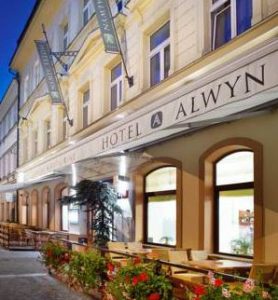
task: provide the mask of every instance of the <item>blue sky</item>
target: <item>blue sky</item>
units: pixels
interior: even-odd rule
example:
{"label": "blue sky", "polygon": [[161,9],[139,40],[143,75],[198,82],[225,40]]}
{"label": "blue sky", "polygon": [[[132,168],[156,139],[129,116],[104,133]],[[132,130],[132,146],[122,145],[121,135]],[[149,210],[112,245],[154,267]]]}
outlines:
{"label": "blue sky", "polygon": [[17,41],[20,35],[31,12],[36,0],[0,0],[0,102],[13,76],[8,71],[9,66],[9,62],[11,58],[16,47]]}

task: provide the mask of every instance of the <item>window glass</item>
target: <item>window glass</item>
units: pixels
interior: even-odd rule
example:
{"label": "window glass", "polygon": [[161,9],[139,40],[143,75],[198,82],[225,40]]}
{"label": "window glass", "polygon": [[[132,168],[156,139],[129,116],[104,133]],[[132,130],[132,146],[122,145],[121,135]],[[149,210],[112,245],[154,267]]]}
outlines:
{"label": "window glass", "polygon": [[242,255],[253,256],[254,224],[254,193],[253,189],[242,189],[244,190],[221,191],[219,197],[219,213],[220,217],[219,230],[219,252]]}
{"label": "window glass", "polygon": [[165,46],[164,53],[164,78],[167,78],[169,76],[170,64],[170,45],[166,47]]}
{"label": "window glass", "polygon": [[232,184],[246,182],[254,182],[254,166],[253,162],[254,160],[254,156],[253,152],[245,151],[240,151],[231,154],[225,157],[217,163],[216,168],[217,175],[216,178],[216,185]]}
{"label": "window glass", "polygon": [[50,148],[51,146],[51,125],[50,121],[46,121],[46,144],[47,148]]}
{"label": "window glass", "polygon": [[122,75],[122,68],[121,63],[119,64],[111,70],[111,82],[112,82],[116,79]]}
{"label": "window glass", "polygon": [[252,256],[253,254],[254,228],[254,170],[253,153],[248,151],[240,151],[230,154],[221,159],[216,165],[216,212],[218,244],[216,250],[221,253],[237,255]]}
{"label": "window glass", "polygon": [[158,53],[152,57],[151,60],[151,85],[154,85],[160,82],[160,53]]}
{"label": "window glass", "polygon": [[68,46],[68,24],[65,24],[63,28],[63,49],[66,50]]}
{"label": "window glass", "polygon": [[252,4],[252,0],[237,0],[236,3],[237,24],[237,34],[240,34],[245,31],[249,28],[251,27],[252,13],[253,9]]}
{"label": "window glass", "polygon": [[150,40],[150,49],[151,51],[162,43],[170,37],[170,25],[168,21],[164,26],[163,26],[157,31],[153,34],[151,35]]}
{"label": "window glass", "polygon": [[111,110],[114,110],[117,106],[118,108],[119,104],[122,102],[123,94],[122,96],[123,90],[122,92],[123,86],[122,66],[121,62],[120,64],[119,64],[111,70],[111,88],[110,93],[111,93],[110,97],[111,105]]}
{"label": "window glass", "polygon": [[147,198],[148,206],[147,208],[148,212],[148,223],[147,242],[152,243],[172,245],[176,245],[176,199],[175,195],[160,195],[158,196],[151,196]]}
{"label": "window glass", "polygon": [[145,229],[146,242],[150,243],[159,244],[176,245],[176,167],[163,167],[155,170],[146,176],[145,183],[145,199],[147,223]]}
{"label": "window glass", "polygon": [[169,190],[176,190],[176,168],[174,167],[165,167],[158,169],[149,174],[146,178],[146,192],[166,191]]}
{"label": "window glass", "polygon": [[222,7],[214,14],[214,32],[215,36],[214,37],[214,46],[215,48],[219,47],[227,42],[231,39],[231,9],[230,5],[226,5]]}
{"label": "window glass", "polygon": [[62,205],[62,230],[64,231],[68,231],[69,229],[69,212],[68,205]]}

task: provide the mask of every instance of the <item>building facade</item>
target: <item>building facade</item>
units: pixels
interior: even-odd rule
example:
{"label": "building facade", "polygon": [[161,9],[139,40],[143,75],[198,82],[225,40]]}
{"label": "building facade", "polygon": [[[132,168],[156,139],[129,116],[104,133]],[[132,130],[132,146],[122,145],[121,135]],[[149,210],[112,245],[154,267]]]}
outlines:
{"label": "building facade", "polygon": [[[17,130],[18,112],[18,84],[15,78],[11,83],[2,100],[0,106],[0,185],[10,184],[14,184],[16,181],[16,170],[18,165],[17,160],[17,150],[18,134]],[[3,221],[15,221],[16,215],[15,207],[16,195],[16,191],[13,191],[5,193],[1,193],[1,199],[0,203],[1,207],[0,220]]]}
{"label": "building facade", "polygon": [[[275,188],[278,166],[275,153],[277,146],[275,135],[278,117],[276,106],[278,92],[277,65],[278,1],[200,0],[131,0],[123,3],[110,1],[115,24],[129,75],[133,76],[134,84],[129,87],[121,56],[105,52],[92,1],[67,1],[41,0],[37,5],[23,33],[10,65],[21,76],[20,102],[20,127],[18,181],[26,183],[26,188],[19,192],[19,222],[58,231],[65,230],[75,236],[86,235],[86,214],[80,209],[61,206],[59,199],[69,192],[69,187],[83,178],[112,181],[119,188],[119,202],[125,212],[123,219],[117,218],[118,238],[124,240],[137,239],[149,244],[198,249],[204,248],[211,252],[252,257],[258,261],[278,261],[278,256],[273,247],[278,244],[277,192]],[[74,126],[68,124],[64,105],[52,104],[33,40],[44,40],[41,27],[44,23],[52,51],[77,51],[77,56],[62,58],[68,65],[67,73],[54,59],[65,103]],[[230,234],[222,233],[224,227]]]}

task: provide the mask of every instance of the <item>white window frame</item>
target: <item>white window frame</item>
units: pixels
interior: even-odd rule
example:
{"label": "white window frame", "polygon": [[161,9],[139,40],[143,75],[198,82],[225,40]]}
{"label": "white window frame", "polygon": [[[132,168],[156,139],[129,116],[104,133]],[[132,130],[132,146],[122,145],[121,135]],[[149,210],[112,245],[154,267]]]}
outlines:
{"label": "white window frame", "polygon": [[[170,35],[167,39],[152,50],[150,52],[149,57],[150,75],[150,84],[151,82],[151,60],[155,55],[159,53],[160,65],[160,81],[164,80],[165,79],[164,74],[164,51],[166,47],[170,46],[170,57],[171,55],[171,50],[170,39]],[[151,36],[162,28],[168,21],[166,23],[161,26],[155,31],[151,34],[149,38],[149,43],[151,40]],[[170,28],[170,24],[169,22],[169,26]]]}
{"label": "white window frame", "polygon": [[217,13],[215,13],[220,7],[229,2],[230,3],[231,17],[231,39],[237,36],[237,15],[236,4],[236,0],[219,0],[212,4],[210,12],[211,14],[211,22],[213,27],[212,30],[213,34],[212,43],[213,43],[212,48],[215,49],[216,28],[216,17],[226,9],[224,9],[222,10]]}
{"label": "white window frame", "polygon": [[123,87],[124,83],[123,76],[123,67],[122,63],[118,63],[120,64],[116,64],[111,70],[110,75],[110,80],[111,80],[111,76],[113,69],[114,69],[119,65],[121,65],[121,75],[112,81],[111,81],[110,86],[110,110],[112,110],[111,99],[112,101],[112,92],[111,94],[112,87],[117,86],[117,108],[123,101],[123,92],[124,88]]}
{"label": "white window frame", "polygon": [[[82,9],[83,17],[83,26],[86,26],[94,12],[94,8],[92,0],[89,0],[86,5],[84,5],[85,1],[83,0],[83,11]],[[84,16],[86,11],[88,11],[88,20],[85,24],[85,20]]]}

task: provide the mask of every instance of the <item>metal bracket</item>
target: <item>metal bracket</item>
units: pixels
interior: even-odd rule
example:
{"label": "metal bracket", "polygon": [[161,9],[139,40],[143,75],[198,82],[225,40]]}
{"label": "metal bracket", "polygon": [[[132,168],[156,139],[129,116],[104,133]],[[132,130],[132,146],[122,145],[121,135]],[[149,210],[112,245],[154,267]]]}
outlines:
{"label": "metal bracket", "polygon": [[65,56],[66,57],[76,57],[79,51],[64,51],[62,52],[51,52],[51,56],[52,54],[57,60],[63,68],[65,71],[66,73],[68,70],[68,64],[64,63],[61,58],[61,57]]}

